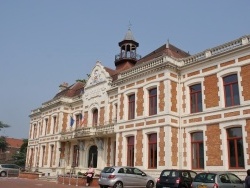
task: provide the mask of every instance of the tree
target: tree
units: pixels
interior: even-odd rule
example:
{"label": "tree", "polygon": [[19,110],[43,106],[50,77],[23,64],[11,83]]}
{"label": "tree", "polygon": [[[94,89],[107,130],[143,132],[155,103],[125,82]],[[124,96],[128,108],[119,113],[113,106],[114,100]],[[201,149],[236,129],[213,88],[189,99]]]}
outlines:
{"label": "tree", "polygon": [[6,151],[8,147],[8,144],[6,140],[6,137],[2,136],[0,138],[0,153],[2,153]]}
{"label": "tree", "polygon": [[0,121],[0,130],[3,128],[7,128],[11,126],[7,124],[4,124],[4,123]]}
{"label": "tree", "polygon": [[26,155],[28,143],[28,139],[23,139],[23,143],[20,148],[20,151],[17,153],[13,155],[14,163],[22,167],[26,166],[25,165],[26,159]]}

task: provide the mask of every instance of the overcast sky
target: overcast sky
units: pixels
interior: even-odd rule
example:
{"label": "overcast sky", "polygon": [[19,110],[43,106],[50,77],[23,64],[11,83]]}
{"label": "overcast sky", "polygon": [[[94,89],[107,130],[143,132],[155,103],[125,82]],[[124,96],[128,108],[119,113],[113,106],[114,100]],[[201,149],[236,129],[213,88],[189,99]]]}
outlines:
{"label": "overcast sky", "polygon": [[0,93],[0,120],[12,127],[0,130],[0,135],[16,138],[28,138],[29,127],[31,110],[38,108],[45,102],[53,98],[59,89],[59,85],[63,82],[73,83],[78,79],[85,79],[99,59],[104,66],[114,69],[114,62],[115,56],[120,50],[118,44],[124,37],[131,22],[131,31],[139,45],[137,52],[143,56],[147,54],[169,41],[170,43],[191,54],[195,54],[208,49],[250,34],[250,0],[211,0],[207,1],[195,0],[147,0],[130,0],[124,1],[112,0],[12,0],[0,0],[0,82],[1,86]]}

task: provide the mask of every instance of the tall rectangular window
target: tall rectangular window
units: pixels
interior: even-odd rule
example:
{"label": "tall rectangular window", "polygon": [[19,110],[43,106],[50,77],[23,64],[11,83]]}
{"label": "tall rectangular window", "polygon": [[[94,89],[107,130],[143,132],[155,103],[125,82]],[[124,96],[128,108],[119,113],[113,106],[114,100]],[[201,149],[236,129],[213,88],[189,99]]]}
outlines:
{"label": "tall rectangular window", "polygon": [[191,147],[192,153],[191,151],[192,163],[192,169],[204,169],[204,148],[203,137],[203,133],[201,132],[195,132],[197,133],[192,133],[191,138]]}
{"label": "tall rectangular window", "polygon": [[238,105],[240,104],[239,95],[238,81],[237,74],[232,74],[234,75],[230,75],[223,78],[224,89],[225,101],[225,105],[226,107]]}
{"label": "tall rectangular window", "polygon": [[50,162],[50,166],[51,168],[53,164],[53,160],[54,150],[54,145],[51,145],[51,149]]}
{"label": "tall rectangular window", "polygon": [[244,168],[244,153],[242,135],[242,128],[238,127],[233,128],[227,129],[227,135],[228,149],[229,155],[228,153],[229,159],[229,168]]}
{"label": "tall rectangular window", "polygon": [[53,135],[55,132],[55,130],[57,122],[57,117],[55,116],[53,116]]}
{"label": "tall rectangular window", "polygon": [[42,168],[44,166],[45,154],[45,146],[42,146]]}
{"label": "tall rectangular window", "polygon": [[35,139],[37,135],[37,124],[34,124],[33,131],[33,139]]}
{"label": "tall rectangular window", "polygon": [[190,103],[191,113],[202,112],[202,97],[201,88],[201,84],[198,84],[190,86]]}
{"label": "tall rectangular window", "polygon": [[48,119],[45,119],[45,136],[47,134],[48,124]]}
{"label": "tall rectangular window", "polygon": [[95,109],[93,111],[93,124],[91,125],[96,126],[97,126],[98,122],[98,111],[99,110]]}
{"label": "tall rectangular window", "polygon": [[153,115],[157,114],[157,88],[156,88],[149,90],[149,115]]}
{"label": "tall rectangular window", "polygon": [[155,169],[157,168],[157,134],[155,133],[148,135],[148,168]]}
{"label": "tall rectangular window", "polygon": [[127,140],[127,166],[134,166],[134,136],[130,136],[132,137],[128,137]]}
{"label": "tall rectangular window", "polygon": [[76,127],[80,127],[82,116],[82,114],[78,114],[74,117],[76,117]]}
{"label": "tall rectangular window", "polygon": [[135,117],[135,94],[131,94],[133,95],[128,96],[128,119],[131,120],[129,119],[134,119]]}

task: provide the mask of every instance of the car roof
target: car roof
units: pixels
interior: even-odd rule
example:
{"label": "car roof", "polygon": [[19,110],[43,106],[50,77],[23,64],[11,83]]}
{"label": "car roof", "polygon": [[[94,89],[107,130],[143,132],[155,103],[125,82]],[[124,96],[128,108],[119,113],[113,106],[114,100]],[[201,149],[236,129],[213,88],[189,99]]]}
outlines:
{"label": "car roof", "polygon": [[224,174],[233,174],[233,172],[223,171],[210,171],[208,172],[201,172],[198,174],[219,174],[217,175]]}

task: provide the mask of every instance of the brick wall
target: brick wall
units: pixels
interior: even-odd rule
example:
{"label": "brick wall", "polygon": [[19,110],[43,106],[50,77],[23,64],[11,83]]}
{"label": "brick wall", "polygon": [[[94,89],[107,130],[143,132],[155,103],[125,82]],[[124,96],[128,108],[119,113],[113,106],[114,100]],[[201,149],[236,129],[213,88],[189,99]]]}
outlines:
{"label": "brick wall", "polygon": [[250,100],[250,64],[246,65],[241,67],[241,73],[240,73],[242,78],[241,85],[243,89],[242,92],[243,98],[244,96],[244,101]]}
{"label": "brick wall", "polygon": [[162,127],[160,128],[159,137],[159,164],[157,165],[161,166],[165,166],[165,159],[164,161],[165,157],[165,134],[164,127]]}
{"label": "brick wall", "polygon": [[218,95],[218,91],[219,89],[217,83],[218,83],[218,79],[216,74],[214,74],[212,75],[206,76],[204,79],[204,93],[205,95],[204,104],[206,107],[207,108],[215,107],[219,105],[219,100],[220,100]]}
{"label": "brick wall", "polygon": [[221,132],[220,127],[219,129],[219,124],[210,124],[212,125],[207,125],[207,129],[205,132],[207,139],[205,144],[207,147],[206,155],[207,157],[206,165],[209,166],[221,166],[223,165],[223,161],[221,159],[222,153],[221,146],[222,142],[220,138]]}
{"label": "brick wall", "polygon": [[172,166],[177,166],[178,160],[178,128],[174,127],[171,127],[171,131],[172,135],[171,140],[172,145],[171,148],[172,155],[171,159],[172,163]]}
{"label": "brick wall", "polygon": [[246,132],[246,153],[248,157],[246,160],[247,160],[247,164],[250,165],[250,119],[247,119],[246,122],[245,130]]}
{"label": "brick wall", "polygon": [[135,166],[142,166],[143,164],[143,160],[142,162],[143,156],[143,142],[142,144],[143,137],[142,130],[138,130],[137,132],[136,139],[136,149],[135,158],[136,156]]}
{"label": "brick wall", "polygon": [[137,98],[136,102],[137,110],[136,108],[137,116],[142,116],[143,114],[143,110],[144,100],[146,100],[144,96],[144,93],[143,88],[139,88],[138,90],[136,100]]}
{"label": "brick wall", "polygon": [[171,103],[172,103],[171,107],[171,111],[176,112],[177,112],[177,83],[172,81],[171,82]]}

